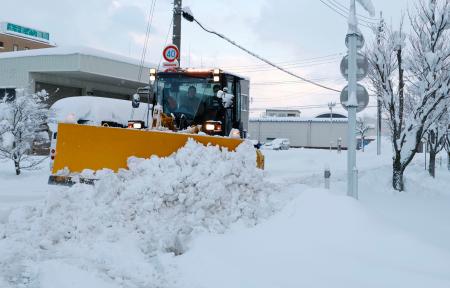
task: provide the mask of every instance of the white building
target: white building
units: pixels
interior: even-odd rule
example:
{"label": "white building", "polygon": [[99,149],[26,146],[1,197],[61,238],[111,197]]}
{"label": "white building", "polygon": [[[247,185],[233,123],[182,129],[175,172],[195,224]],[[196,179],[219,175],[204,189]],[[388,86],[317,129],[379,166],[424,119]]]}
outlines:
{"label": "white building", "polygon": [[7,93],[12,96],[15,88],[27,88],[33,92],[45,89],[49,94],[49,105],[60,99],[66,97],[84,95],[92,95],[120,99],[129,99],[130,95],[134,94],[137,88],[144,86],[148,83],[149,65],[145,65],[141,71],[139,60],[121,56],[94,49],[82,47],[60,47],[31,50],[0,53],[0,97]]}
{"label": "white building", "polygon": [[265,113],[267,117],[300,117],[301,112],[298,110],[291,110],[273,109],[267,109]]}
{"label": "white building", "polygon": [[330,143],[334,150],[340,141],[343,148],[347,148],[347,118],[335,118],[332,122],[326,118],[311,118],[289,117],[260,117],[256,118],[251,118],[249,122],[249,138],[257,140],[262,143],[268,142],[276,138],[288,138],[292,147],[323,148],[330,148]]}

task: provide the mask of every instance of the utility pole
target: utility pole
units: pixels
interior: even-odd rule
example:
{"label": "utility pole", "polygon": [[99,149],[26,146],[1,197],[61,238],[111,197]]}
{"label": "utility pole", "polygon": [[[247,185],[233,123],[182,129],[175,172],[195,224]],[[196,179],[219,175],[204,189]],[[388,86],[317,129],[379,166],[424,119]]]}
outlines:
{"label": "utility pole", "polygon": [[337,106],[336,105],[336,103],[332,102],[330,102],[329,101],[328,106],[330,110],[330,153],[332,150],[332,143],[333,135],[332,137],[333,127],[333,107]]}
{"label": "utility pole", "polygon": [[[381,87],[377,87],[377,155],[381,155],[381,128],[382,130],[381,121],[382,116],[381,113],[381,104],[382,106],[381,99]],[[384,28],[384,23],[383,19],[382,12],[380,12],[380,23],[378,28],[377,43],[379,46],[381,43],[383,30]]]}
{"label": "utility pole", "polygon": [[358,199],[357,182],[356,153],[356,111],[358,106],[357,99],[357,59],[357,47],[358,33],[356,11],[356,5],[355,0],[350,0],[349,30],[348,33],[349,43],[348,80],[348,100],[347,104],[348,112],[348,140],[347,163],[347,195],[356,199]]}
{"label": "utility pole", "polygon": [[173,30],[172,43],[177,46],[178,49],[180,54],[178,61],[181,68],[181,62],[180,64],[181,56],[181,30],[182,10],[182,0],[174,0],[173,19]]}

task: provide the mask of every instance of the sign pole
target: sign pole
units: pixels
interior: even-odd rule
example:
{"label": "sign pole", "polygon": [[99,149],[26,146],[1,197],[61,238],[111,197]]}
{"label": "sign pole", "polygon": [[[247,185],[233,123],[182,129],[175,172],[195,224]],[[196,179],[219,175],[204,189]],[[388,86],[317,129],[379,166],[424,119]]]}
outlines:
{"label": "sign pole", "polygon": [[358,104],[356,99],[357,87],[356,71],[357,65],[356,61],[357,53],[357,43],[356,43],[358,36],[356,12],[356,5],[355,0],[350,0],[349,36],[349,60],[348,83],[348,89],[349,93],[347,105],[348,109],[348,140],[347,163],[347,195],[358,199],[357,182],[356,153],[356,112]]}
{"label": "sign pole", "polygon": [[[172,29],[173,33],[172,38],[172,42],[180,51],[181,47],[181,32],[182,4],[182,0],[174,0],[173,5],[174,3],[173,14],[173,27]],[[179,63],[181,62],[179,58]]]}

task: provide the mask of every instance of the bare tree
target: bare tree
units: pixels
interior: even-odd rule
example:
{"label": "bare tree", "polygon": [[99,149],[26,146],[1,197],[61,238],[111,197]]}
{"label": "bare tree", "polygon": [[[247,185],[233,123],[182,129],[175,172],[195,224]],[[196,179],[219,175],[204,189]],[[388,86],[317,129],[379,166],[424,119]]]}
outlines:
{"label": "bare tree", "polygon": [[445,145],[444,147],[447,153],[447,167],[450,172],[450,123],[449,126],[448,126],[445,138]]}
{"label": "bare tree", "polygon": [[435,173],[436,159],[437,154],[444,149],[446,145],[448,132],[449,118],[448,111],[444,109],[444,112],[439,118],[436,123],[433,123],[428,130],[427,141],[430,155],[429,160],[428,171],[431,177],[435,177]]}
{"label": "bare tree", "polygon": [[361,142],[362,152],[364,152],[364,148],[365,146],[364,144],[365,138],[367,135],[367,133],[373,128],[368,124],[367,124],[365,119],[360,117],[359,117],[356,122],[356,132],[361,138]]}
{"label": "bare tree", "polygon": [[421,1],[415,10],[416,14],[409,17],[414,33],[409,38],[409,46],[407,46],[407,39],[400,26],[400,31],[394,32],[387,30],[382,40],[372,45],[369,51],[369,59],[372,69],[370,77],[372,84],[381,91],[381,102],[387,113],[393,148],[393,172],[392,185],[394,189],[400,191],[404,191],[404,172],[417,152],[421,140],[445,108],[445,104],[450,93],[450,76],[447,70],[450,56],[449,35],[446,29],[449,20],[447,14],[449,7],[448,1],[427,0]]}
{"label": "bare tree", "polygon": [[47,122],[48,110],[43,102],[47,96],[45,91],[34,94],[28,94],[24,89],[17,89],[15,99],[10,99],[6,96],[0,100],[0,159],[9,159],[13,161],[16,175],[20,174],[22,169],[33,169],[42,162],[45,158],[36,158],[30,154],[32,149],[33,141],[38,139],[40,136],[41,125]]}

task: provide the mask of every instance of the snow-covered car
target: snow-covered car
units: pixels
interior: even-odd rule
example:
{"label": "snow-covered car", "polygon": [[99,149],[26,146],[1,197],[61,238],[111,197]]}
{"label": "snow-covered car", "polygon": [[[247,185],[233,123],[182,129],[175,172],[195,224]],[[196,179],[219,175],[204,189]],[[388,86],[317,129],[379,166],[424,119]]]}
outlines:
{"label": "snow-covered car", "polygon": [[283,138],[277,138],[272,141],[261,146],[261,149],[274,150],[288,150],[290,147],[290,143],[289,139]]}

